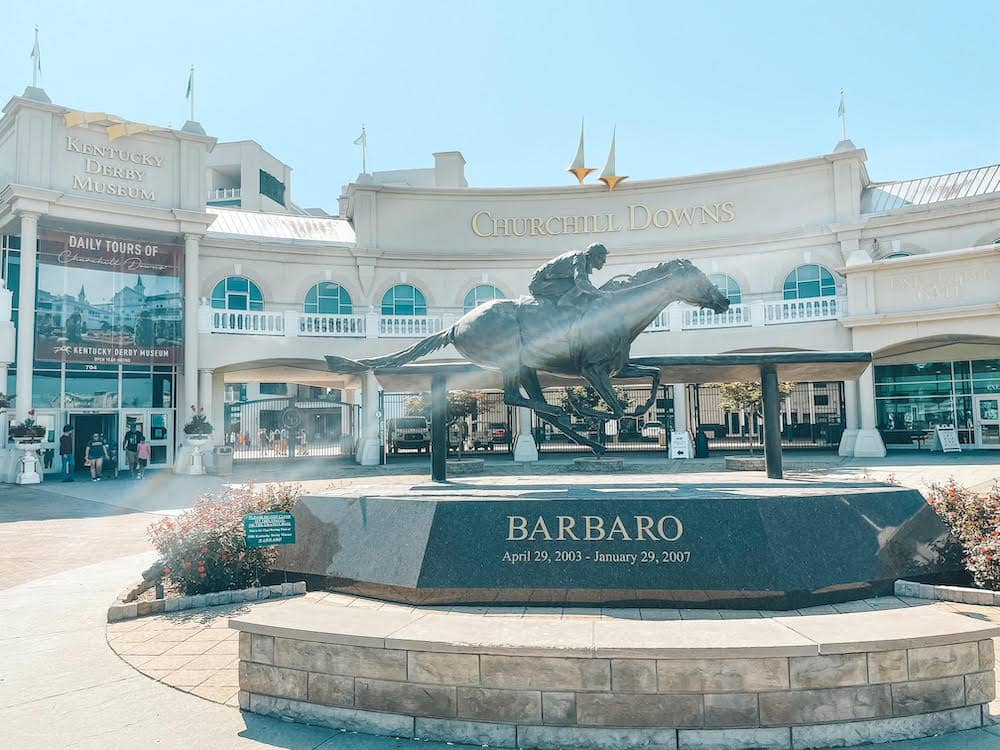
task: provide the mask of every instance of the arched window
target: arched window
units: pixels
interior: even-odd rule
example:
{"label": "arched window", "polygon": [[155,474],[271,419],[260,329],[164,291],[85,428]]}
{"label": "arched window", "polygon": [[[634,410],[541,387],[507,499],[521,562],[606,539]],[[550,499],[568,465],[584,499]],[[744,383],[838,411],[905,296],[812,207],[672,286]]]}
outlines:
{"label": "arched window", "polygon": [[409,284],[398,284],[389,289],[382,298],[381,307],[381,314],[386,315],[423,316],[427,314],[427,308],[425,296],[420,290]]}
{"label": "arched window", "polygon": [[214,287],[211,297],[211,307],[216,309],[262,311],[264,307],[263,296],[258,286],[247,278],[238,276],[231,276],[221,281]]}
{"label": "arched window", "polygon": [[739,284],[730,276],[726,274],[711,274],[707,277],[729,301],[732,304],[741,304],[742,300],[742,293]]}
{"label": "arched window", "polygon": [[826,268],[816,264],[807,264],[796,268],[785,279],[783,290],[783,296],[785,300],[831,296],[836,296],[836,282],[832,273]]}
{"label": "arched window", "polygon": [[315,285],[306,293],[304,303],[304,313],[314,314],[347,315],[352,314],[352,300],[347,290],[338,284],[325,281]]}
{"label": "arched window", "polygon": [[470,290],[466,295],[464,301],[464,311],[468,312],[483,303],[496,299],[501,299],[505,297],[504,293],[497,287],[489,284],[481,284]]}

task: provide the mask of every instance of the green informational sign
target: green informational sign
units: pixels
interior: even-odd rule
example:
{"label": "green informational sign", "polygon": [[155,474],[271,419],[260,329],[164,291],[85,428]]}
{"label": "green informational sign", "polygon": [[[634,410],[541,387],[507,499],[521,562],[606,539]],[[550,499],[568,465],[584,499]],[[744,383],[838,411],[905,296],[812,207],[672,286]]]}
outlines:
{"label": "green informational sign", "polygon": [[291,513],[279,512],[272,513],[248,514],[244,516],[244,524],[247,547],[259,547],[290,544],[294,544],[296,540],[295,521]]}

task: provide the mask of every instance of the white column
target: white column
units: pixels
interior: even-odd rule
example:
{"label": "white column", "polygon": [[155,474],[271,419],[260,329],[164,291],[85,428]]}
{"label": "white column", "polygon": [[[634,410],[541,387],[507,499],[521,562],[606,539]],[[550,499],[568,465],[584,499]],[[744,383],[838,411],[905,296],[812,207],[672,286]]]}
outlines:
{"label": "white column", "polygon": [[20,421],[26,419],[32,406],[32,385],[34,350],[37,244],[37,231],[39,214],[25,212],[21,214],[21,262],[19,292],[19,313],[17,331],[17,349],[16,402],[15,417]]}
{"label": "white column", "polygon": [[686,383],[672,383],[673,394],[674,428],[670,435],[669,454],[671,458],[685,459],[693,457],[693,444],[691,434],[688,428],[687,401],[686,396]]}
{"label": "white column", "polygon": [[194,234],[185,234],[184,322],[184,348],[183,401],[178,403],[183,421],[189,420],[191,407],[199,405],[198,392],[198,363],[199,341],[198,327],[200,278],[199,269],[199,236]]}
{"label": "white column", "polygon": [[361,434],[358,444],[356,460],[361,465],[376,465],[380,463],[380,443],[379,439],[380,417],[378,412],[379,398],[379,386],[373,372],[369,371],[363,375],[362,398]]}
{"label": "white column", "polygon": [[842,435],[838,452],[842,456],[853,456],[859,430],[859,411],[858,396],[859,390],[858,381],[844,381],[845,417],[845,429]]}
{"label": "white column", "polygon": [[12,321],[12,292],[8,288],[0,287],[0,393],[8,394],[7,380],[9,364],[14,361],[16,333]]}
{"label": "white column", "polygon": [[200,384],[199,391],[200,399],[199,406],[206,417],[215,429],[213,433],[214,441],[220,444],[224,442],[221,433],[225,426],[221,424],[215,424],[213,412],[213,369],[199,369],[199,376]]}
{"label": "white column", "polygon": [[531,428],[531,410],[526,407],[516,407],[517,431],[513,451],[513,461],[518,462],[531,462],[538,461],[538,449]]}
{"label": "white column", "polygon": [[854,457],[882,457],[886,456],[886,450],[881,436],[876,427],[876,419],[873,365],[867,368],[858,379],[860,427],[855,445]]}

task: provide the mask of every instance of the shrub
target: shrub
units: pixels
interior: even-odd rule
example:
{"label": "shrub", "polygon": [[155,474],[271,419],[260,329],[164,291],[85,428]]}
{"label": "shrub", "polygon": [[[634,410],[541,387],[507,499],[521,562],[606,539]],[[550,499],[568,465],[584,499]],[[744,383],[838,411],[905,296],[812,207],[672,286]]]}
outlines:
{"label": "shrub", "polygon": [[211,434],[215,430],[202,409],[196,410],[193,405],[191,407],[192,413],[192,417],[183,427],[183,432],[188,435],[206,436]]}
{"label": "shrub", "polygon": [[986,495],[974,492],[956,483],[954,479],[950,479],[945,485],[931,484],[929,490],[928,501],[945,521],[962,546],[965,565],[977,586],[995,590],[1000,589],[1000,485],[994,485]]}
{"label": "shrub", "polygon": [[279,484],[256,488],[252,484],[226,488],[220,495],[205,495],[197,499],[193,508],[173,517],[167,517],[152,525],[148,531],[149,538],[160,555],[165,577],[189,595],[243,588],[258,585],[274,563],[277,552],[276,548],[247,548],[243,520],[244,514],[291,511],[299,495],[298,486]]}

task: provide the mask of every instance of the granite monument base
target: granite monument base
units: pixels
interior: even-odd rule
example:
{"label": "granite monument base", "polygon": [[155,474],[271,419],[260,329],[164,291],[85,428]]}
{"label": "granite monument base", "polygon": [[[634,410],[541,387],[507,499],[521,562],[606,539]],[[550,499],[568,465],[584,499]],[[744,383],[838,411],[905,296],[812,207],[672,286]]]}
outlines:
{"label": "granite monument base", "polygon": [[359,480],[318,495],[304,496],[295,507],[298,543],[279,550],[278,568],[309,576],[325,588],[410,603],[431,604],[584,604],[721,608],[791,609],[890,593],[896,578],[930,580],[962,569],[945,527],[917,490],[872,483],[776,480],[728,474],[563,475],[558,476],[467,477],[444,484],[386,477]]}

